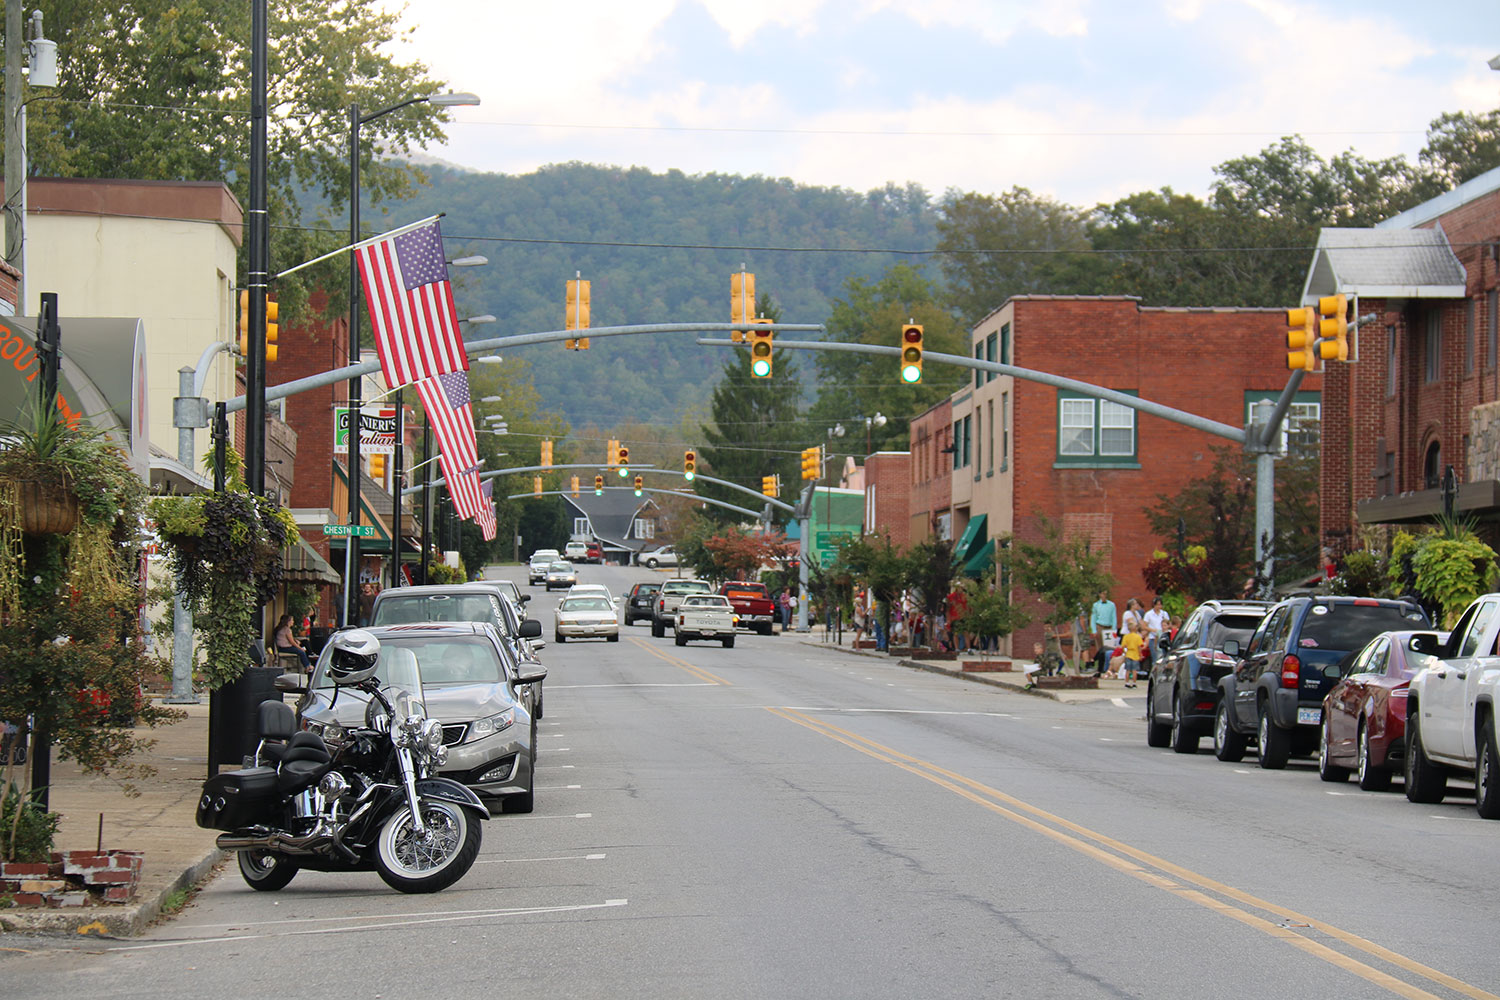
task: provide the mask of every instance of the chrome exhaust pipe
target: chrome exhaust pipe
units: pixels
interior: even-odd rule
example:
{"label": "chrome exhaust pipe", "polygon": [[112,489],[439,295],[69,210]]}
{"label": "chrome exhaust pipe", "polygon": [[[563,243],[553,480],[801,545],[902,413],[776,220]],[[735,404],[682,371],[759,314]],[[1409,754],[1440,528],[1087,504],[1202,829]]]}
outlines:
{"label": "chrome exhaust pipe", "polygon": [[327,853],[320,849],[332,840],[326,833],[315,833],[300,837],[294,836],[277,831],[267,831],[263,834],[225,833],[216,838],[216,845],[219,849],[228,851],[251,850],[264,850],[294,856],[307,856]]}

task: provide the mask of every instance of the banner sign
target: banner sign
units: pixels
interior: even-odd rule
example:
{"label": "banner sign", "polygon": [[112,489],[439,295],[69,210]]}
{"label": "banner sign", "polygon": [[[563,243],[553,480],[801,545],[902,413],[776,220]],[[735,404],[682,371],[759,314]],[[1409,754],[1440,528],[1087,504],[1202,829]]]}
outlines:
{"label": "banner sign", "polygon": [[[361,430],[360,451],[362,455],[393,454],[397,422],[395,406],[375,408],[361,408],[360,417]],[[337,405],[334,409],[335,426],[334,431],[334,455],[348,455],[348,437],[351,408]]]}

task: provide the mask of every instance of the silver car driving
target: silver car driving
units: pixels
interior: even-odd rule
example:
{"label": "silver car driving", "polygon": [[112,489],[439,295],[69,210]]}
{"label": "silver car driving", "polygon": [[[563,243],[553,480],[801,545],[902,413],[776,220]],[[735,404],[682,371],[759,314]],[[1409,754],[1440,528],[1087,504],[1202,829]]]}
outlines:
{"label": "silver car driving", "polygon": [[604,638],[609,642],[619,641],[619,624],[614,603],[607,595],[588,592],[580,594],[571,592],[560,601],[556,611],[555,640],[560,643],[579,638]]}

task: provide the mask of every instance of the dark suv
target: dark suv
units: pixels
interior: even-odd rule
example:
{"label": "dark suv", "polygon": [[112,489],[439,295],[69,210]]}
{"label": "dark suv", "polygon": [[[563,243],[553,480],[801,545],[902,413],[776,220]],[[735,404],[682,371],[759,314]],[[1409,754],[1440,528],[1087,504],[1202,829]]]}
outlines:
{"label": "dark suv", "polygon": [[[1340,660],[1382,632],[1430,628],[1426,613],[1417,605],[1407,601],[1320,596],[1291,598],[1276,605],[1258,626],[1232,672],[1220,679],[1221,694],[1214,725],[1215,755],[1222,761],[1239,761],[1250,741],[1256,742],[1261,768],[1282,769],[1291,754],[1310,755],[1318,748],[1324,697],[1338,680]],[[1226,653],[1239,653],[1232,642],[1226,645]]]}
{"label": "dark suv", "polygon": [[1270,602],[1248,600],[1226,601],[1208,600],[1194,610],[1169,647],[1162,651],[1148,673],[1147,744],[1155,748],[1170,745],[1178,753],[1196,753],[1201,736],[1210,734],[1219,697],[1219,679],[1232,670],[1237,660],[1222,651],[1227,639],[1245,646],[1270,607]]}
{"label": "dark suv", "polygon": [[624,602],[623,618],[625,626],[629,626],[638,620],[651,620],[653,616],[653,606],[656,593],[660,590],[661,582],[644,582],[633,585],[627,595]]}

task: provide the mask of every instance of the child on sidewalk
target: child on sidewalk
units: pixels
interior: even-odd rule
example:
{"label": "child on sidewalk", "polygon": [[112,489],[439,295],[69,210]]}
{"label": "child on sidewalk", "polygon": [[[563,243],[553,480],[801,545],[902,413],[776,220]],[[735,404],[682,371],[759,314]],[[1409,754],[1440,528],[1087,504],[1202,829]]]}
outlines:
{"label": "child on sidewalk", "polygon": [[1136,688],[1136,672],[1141,669],[1144,656],[1145,640],[1141,633],[1141,623],[1138,617],[1130,620],[1127,627],[1128,631],[1122,636],[1121,643],[1124,650],[1126,677],[1125,688]]}

